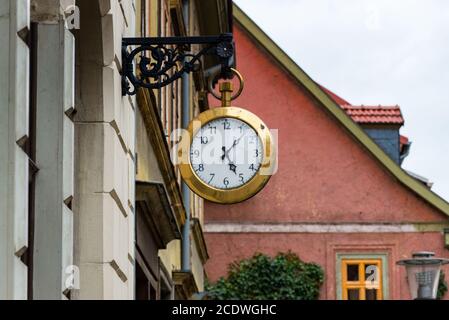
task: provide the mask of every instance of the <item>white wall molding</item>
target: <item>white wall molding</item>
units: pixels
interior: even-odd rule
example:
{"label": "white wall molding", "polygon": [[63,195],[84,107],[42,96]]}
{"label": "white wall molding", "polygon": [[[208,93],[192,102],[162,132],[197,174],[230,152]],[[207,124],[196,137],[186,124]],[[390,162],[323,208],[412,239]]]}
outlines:
{"label": "white wall molding", "polygon": [[258,224],[252,223],[205,223],[205,233],[399,233],[422,232],[424,231],[435,232],[441,231],[448,224],[424,224],[422,225],[410,223],[342,223],[337,224],[315,223],[262,223]]}

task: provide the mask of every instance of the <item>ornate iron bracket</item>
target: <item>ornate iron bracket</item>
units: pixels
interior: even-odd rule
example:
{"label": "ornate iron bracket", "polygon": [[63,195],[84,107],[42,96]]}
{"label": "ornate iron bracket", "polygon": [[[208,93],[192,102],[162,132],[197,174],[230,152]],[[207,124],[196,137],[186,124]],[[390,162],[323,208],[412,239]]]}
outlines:
{"label": "ornate iron bracket", "polygon": [[[218,57],[221,65],[221,72],[220,76],[223,78],[229,78],[233,75],[230,70],[234,53],[234,47],[233,36],[230,32],[217,36],[183,37],[161,37],[139,38],[124,38],[122,41],[122,95],[132,95],[136,94],[138,88],[142,87],[150,89],[159,89],[169,84],[178,79],[185,73],[189,73],[199,68],[201,63],[201,57],[204,55],[214,55]],[[192,44],[205,45],[196,53],[191,53],[191,47]],[[137,66],[136,75],[134,69],[134,60],[136,60]]]}

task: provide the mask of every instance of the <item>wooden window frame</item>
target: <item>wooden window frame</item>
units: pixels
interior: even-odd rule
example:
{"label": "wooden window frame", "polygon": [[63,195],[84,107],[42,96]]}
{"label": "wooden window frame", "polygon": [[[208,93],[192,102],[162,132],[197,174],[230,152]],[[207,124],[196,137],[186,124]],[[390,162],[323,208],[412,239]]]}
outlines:
{"label": "wooden window frame", "polygon": [[[342,300],[348,300],[348,296],[347,289],[359,289],[359,300],[366,300],[366,289],[376,289],[377,293],[376,300],[383,300],[383,270],[382,266],[383,262],[380,258],[355,259],[347,258],[343,258],[341,261],[341,268],[342,276],[341,281],[342,291]],[[365,265],[377,265],[378,278],[374,286],[365,280]],[[358,265],[358,281],[347,281],[347,265]]]}

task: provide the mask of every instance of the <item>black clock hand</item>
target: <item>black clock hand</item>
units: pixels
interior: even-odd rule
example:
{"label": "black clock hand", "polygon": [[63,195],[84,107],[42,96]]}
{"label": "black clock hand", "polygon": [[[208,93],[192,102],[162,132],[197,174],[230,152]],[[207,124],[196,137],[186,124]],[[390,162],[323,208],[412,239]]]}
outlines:
{"label": "black clock hand", "polygon": [[234,140],[234,141],[232,145],[226,152],[227,156],[233,147],[234,148],[239,142],[246,134],[247,132],[243,133],[238,139]]}
{"label": "black clock hand", "polygon": [[234,165],[229,157],[229,153],[239,142],[246,134],[248,132],[244,132],[239,138],[235,140],[234,141],[231,147],[226,151],[225,151],[226,149],[223,145],[222,150],[225,152],[222,158],[223,161],[225,157],[228,159],[229,163],[229,169],[237,175],[236,168],[237,168],[235,164]]}
{"label": "black clock hand", "polygon": [[222,154],[221,158],[223,161],[225,157],[228,159],[229,163],[228,162],[229,166],[229,169],[235,173],[236,174],[237,174],[236,169],[236,165],[232,163],[231,158],[230,160],[229,155],[226,151],[226,149],[224,146],[222,147],[223,155]]}
{"label": "black clock hand", "polygon": [[226,156],[229,162],[229,169],[235,173],[236,174],[237,174],[236,169],[237,168],[235,164],[230,160],[232,159],[230,159],[228,154],[226,154]]}
{"label": "black clock hand", "polygon": [[235,165],[231,163],[229,163],[229,169],[235,173],[237,176],[236,167],[237,169],[236,165]]}

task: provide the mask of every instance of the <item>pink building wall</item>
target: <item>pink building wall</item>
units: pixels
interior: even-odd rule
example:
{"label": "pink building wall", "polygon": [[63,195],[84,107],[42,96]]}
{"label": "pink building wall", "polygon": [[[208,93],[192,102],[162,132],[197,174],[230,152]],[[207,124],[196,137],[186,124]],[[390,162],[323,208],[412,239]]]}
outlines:
{"label": "pink building wall", "polygon": [[[272,129],[278,129],[278,171],[258,195],[240,204],[230,205],[205,204],[205,218],[207,223],[319,223],[448,223],[448,217],[432,207],[398,182],[335,120],[261,48],[236,24],[234,34],[236,43],[238,68],[245,79],[245,88],[242,95],[232,104],[255,112]],[[336,299],[335,256],[337,252],[384,253],[388,255],[389,284],[390,298],[408,299],[408,290],[404,270],[393,263],[399,259],[410,256],[411,252],[421,250],[430,250],[441,256],[449,257],[449,251],[444,248],[442,232],[380,233],[209,233],[206,226],[206,238],[210,259],[206,266],[208,277],[213,281],[226,273],[227,265],[235,260],[251,256],[255,252],[274,254],[280,251],[293,250],[304,260],[319,263],[325,270],[326,278],[321,295],[322,299]]]}

